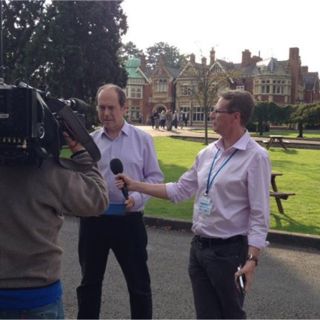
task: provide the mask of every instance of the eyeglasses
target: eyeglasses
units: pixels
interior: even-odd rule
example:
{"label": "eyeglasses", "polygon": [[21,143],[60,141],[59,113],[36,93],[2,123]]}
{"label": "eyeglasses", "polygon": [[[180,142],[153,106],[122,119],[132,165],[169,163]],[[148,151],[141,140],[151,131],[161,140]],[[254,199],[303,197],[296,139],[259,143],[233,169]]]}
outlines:
{"label": "eyeglasses", "polygon": [[234,111],[222,110],[216,109],[214,109],[213,108],[212,113],[228,113],[229,114],[234,113]]}

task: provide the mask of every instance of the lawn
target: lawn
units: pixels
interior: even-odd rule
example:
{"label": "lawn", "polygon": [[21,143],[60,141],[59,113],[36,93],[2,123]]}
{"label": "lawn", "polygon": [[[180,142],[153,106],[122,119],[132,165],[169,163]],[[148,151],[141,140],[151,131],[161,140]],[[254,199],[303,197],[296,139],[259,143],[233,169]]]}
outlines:
{"label": "lawn", "polygon": [[[274,229],[293,232],[313,234],[320,235],[320,208],[319,204],[320,184],[320,150],[289,149],[288,151],[278,148],[271,148],[269,152],[272,165],[272,170],[276,172],[282,172],[284,175],[277,178],[277,184],[280,191],[295,192],[296,196],[291,196],[288,200],[282,201],[285,213],[281,215],[278,211],[275,200],[271,197],[271,228]],[[165,181],[176,181],[182,173],[191,166],[198,151],[204,147],[203,143],[176,139],[165,137],[155,137],[154,140],[160,165],[165,175]],[[166,218],[186,220],[191,221],[192,217],[192,199],[178,204],[173,204],[168,201],[155,199],[151,199],[148,204],[145,211],[146,215]]]}

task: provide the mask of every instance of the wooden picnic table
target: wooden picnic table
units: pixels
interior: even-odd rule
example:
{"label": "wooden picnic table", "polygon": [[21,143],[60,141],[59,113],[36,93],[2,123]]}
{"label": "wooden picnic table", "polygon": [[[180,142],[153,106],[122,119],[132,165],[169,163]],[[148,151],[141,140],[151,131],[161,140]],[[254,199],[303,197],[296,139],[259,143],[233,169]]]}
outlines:
{"label": "wooden picnic table", "polygon": [[287,150],[287,148],[283,139],[283,136],[279,135],[271,135],[270,134],[269,139],[266,143],[266,149],[269,149],[271,146],[273,144],[277,142],[278,142],[280,146],[286,150]]}
{"label": "wooden picnic table", "polygon": [[283,192],[279,191],[276,182],[276,178],[277,176],[281,176],[284,174],[282,173],[276,172],[272,172],[271,175],[271,186],[272,190],[270,190],[270,196],[275,198],[279,212],[283,214],[284,214],[284,211],[281,200],[287,200],[291,195],[295,195],[295,193],[291,192]]}

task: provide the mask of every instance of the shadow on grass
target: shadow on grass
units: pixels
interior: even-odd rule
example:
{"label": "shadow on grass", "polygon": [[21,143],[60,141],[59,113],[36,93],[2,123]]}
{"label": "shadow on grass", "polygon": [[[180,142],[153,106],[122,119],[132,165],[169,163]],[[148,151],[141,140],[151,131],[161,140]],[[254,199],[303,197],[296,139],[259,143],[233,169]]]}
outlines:
{"label": "shadow on grass", "polygon": [[[296,149],[290,149],[284,150],[286,149],[281,149],[280,151],[285,154],[292,155],[294,155],[298,153]],[[279,148],[276,149],[278,150],[273,150],[275,149],[271,147],[269,150],[271,152],[275,152],[275,151],[279,152]]]}
{"label": "shadow on grass", "polygon": [[316,226],[308,225],[303,224],[294,219],[293,219],[288,215],[284,213],[283,214],[279,213],[278,214],[274,213],[270,213],[270,217],[272,217],[273,218],[275,222],[275,226],[272,228],[274,229],[282,231],[296,232],[298,233],[319,234],[320,230],[320,228]]}

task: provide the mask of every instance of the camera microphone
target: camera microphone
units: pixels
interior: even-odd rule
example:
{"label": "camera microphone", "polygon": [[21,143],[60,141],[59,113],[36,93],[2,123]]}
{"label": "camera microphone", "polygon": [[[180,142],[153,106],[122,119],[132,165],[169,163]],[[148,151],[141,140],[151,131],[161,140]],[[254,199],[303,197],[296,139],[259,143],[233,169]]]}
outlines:
{"label": "camera microphone", "polygon": [[[111,171],[112,171],[114,175],[116,175],[120,173],[123,173],[123,165],[120,159],[116,158],[115,158],[110,161],[110,165]],[[125,183],[123,188],[121,188],[122,193],[126,200],[128,200],[128,189],[126,184]]]}

